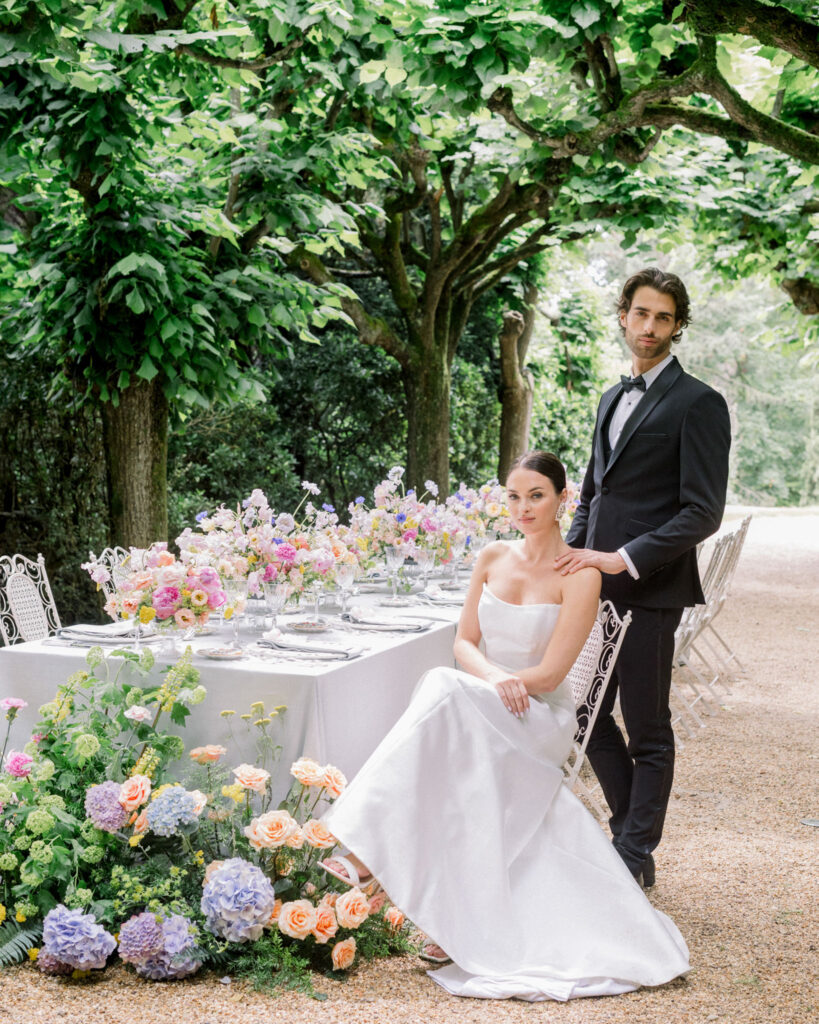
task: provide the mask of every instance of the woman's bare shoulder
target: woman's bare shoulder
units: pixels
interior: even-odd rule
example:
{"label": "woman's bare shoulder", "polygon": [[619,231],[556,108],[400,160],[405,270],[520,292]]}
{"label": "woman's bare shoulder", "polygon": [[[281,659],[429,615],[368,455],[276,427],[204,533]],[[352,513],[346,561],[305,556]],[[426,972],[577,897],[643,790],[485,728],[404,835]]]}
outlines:
{"label": "woman's bare shoulder", "polygon": [[602,575],[599,570],[593,567],[585,567],[561,578],[564,598],[575,596],[580,597],[592,595],[599,597],[602,583]]}

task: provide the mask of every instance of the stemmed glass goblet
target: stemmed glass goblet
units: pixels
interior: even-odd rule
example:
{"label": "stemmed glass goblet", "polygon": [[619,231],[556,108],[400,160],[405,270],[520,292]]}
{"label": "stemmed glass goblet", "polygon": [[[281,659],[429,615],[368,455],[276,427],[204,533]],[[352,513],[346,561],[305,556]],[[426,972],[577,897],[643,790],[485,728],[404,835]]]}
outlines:
{"label": "stemmed glass goblet", "polygon": [[442,589],[459,589],[459,584],[457,578],[458,567],[464,553],[466,545],[466,534],[459,532],[453,535],[450,539],[450,560],[447,566],[447,579],[442,585]]}
{"label": "stemmed glass goblet", "polygon": [[431,549],[416,547],[413,551],[412,556],[421,573],[423,586],[422,593],[426,593],[428,589],[429,577],[435,562],[435,553]]}
{"label": "stemmed glass goblet", "polygon": [[387,546],[385,553],[386,564],[388,573],[392,587],[392,593],[391,597],[383,602],[385,605],[399,606],[403,606],[407,604],[406,600],[398,596],[398,588],[399,572],[405,561],[405,550],[401,544]]}
{"label": "stemmed glass goblet", "polygon": [[346,614],[348,601],[357,575],[357,567],[355,563],[340,562],[336,564],[335,573],[335,578],[336,584],[341,593],[341,615]]}
{"label": "stemmed glass goblet", "polygon": [[248,585],[246,580],[227,580],[224,585],[227,600],[223,608],[224,620],[230,622],[232,629],[232,640],[230,646],[240,650],[239,635],[239,621],[246,608]]}
{"label": "stemmed glass goblet", "polygon": [[277,629],[277,616],[281,612],[292,593],[293,589],[290,584],[283,582],[274,582],[263,582],[263,587],[265,602],[272,619],[272,630]]}

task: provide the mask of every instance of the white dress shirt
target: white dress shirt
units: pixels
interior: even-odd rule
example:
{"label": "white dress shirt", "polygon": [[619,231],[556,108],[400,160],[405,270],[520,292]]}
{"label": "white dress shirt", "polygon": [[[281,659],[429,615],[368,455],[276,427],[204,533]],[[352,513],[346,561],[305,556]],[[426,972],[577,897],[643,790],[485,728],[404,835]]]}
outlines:
{"label": "white dress shirt", "polygon": [[[613,451],[626,422],[651,385],[663,370],[671,361],[673,357],[670,353],[667,357],[650,369],[641,374],[646,386],[645,391],[636,388],[622,393],[609,421],[608,438],[610,447]],[[639,579],[639,574],[625,548],[621,547],[617,553],[621,555],[631,576],[635,579]]]}

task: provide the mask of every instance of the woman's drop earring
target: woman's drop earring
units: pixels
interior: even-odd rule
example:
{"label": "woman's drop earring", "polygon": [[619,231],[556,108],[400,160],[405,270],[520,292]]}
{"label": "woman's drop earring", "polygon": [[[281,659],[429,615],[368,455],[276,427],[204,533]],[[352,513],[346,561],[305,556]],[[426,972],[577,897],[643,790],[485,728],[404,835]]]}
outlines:
{"label": "woman's drop earring", "polygon": [[559,505],[556,512],[555,516],[555,520],[559,522],[565,514],[566,510],[566,504],[565,500],[562,500]]}

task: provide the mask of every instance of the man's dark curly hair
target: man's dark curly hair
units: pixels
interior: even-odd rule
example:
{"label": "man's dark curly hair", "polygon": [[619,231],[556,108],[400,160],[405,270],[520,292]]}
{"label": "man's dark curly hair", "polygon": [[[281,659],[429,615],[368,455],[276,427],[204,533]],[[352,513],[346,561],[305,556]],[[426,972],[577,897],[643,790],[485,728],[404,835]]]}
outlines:
{"label": "man's dark curly hair", "polygon": [[[626,282],[616,306],[618,313],[626,313],[630,310],[634,294],[639,287],[648,286],[673,298],[675,305],[675,320],[680,321],[680,328],[672,337],[672,341],[677,342],[682,336],[682,330],[691,323],[689,298],[685,285],[678,276],[653,267],[644,269],[633,275]],[[626,333],[621,323],[621,332]]]}

